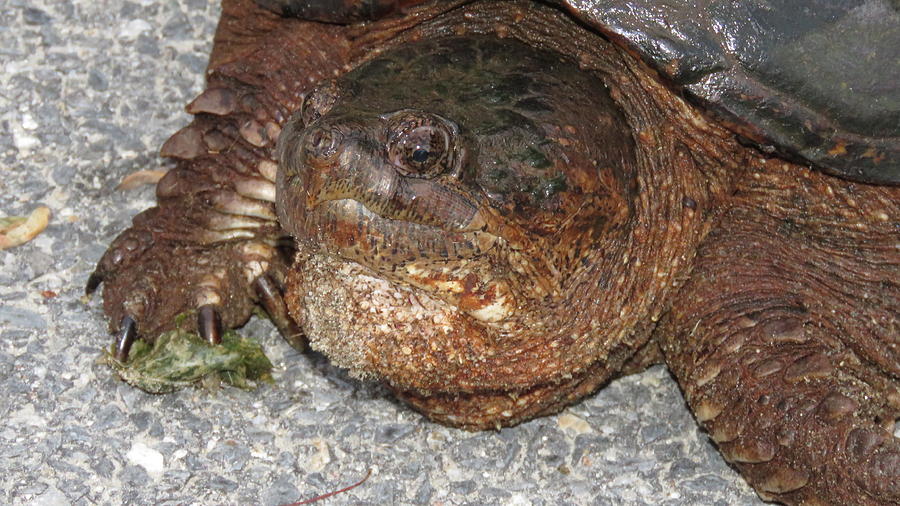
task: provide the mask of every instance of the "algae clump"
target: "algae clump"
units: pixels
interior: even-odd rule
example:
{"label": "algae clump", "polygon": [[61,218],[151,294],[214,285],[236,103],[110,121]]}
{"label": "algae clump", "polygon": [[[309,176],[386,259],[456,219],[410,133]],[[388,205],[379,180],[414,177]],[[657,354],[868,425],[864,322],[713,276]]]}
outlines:
{"label": "algae clump", "polygon": [[179,329],[161,334],[152,344],[141,341],[134,342],[127,363],[118,362],[111,353],[107,353],[107,362],[126,383],[150,393],[168,393],[188,386],[200,384],[210,386],[223,383],[243,389],[253,389],[259,381],[271,382],[272,365],[257,342],[231,331],[225,332],[219,345],[211,345],[194,333]]}

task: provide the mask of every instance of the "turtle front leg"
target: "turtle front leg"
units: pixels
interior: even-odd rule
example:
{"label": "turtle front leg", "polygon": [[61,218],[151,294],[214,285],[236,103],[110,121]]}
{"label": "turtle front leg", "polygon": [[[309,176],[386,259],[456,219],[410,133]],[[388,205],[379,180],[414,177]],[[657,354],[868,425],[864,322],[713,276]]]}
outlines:
{"label": "turtle front leg", "polygon": [[[247,320],[255,304],[262,304],[278,328],[293,345],[304,347],[299,331],[288,317],[280,290],[290,255],[279,249],[284,234],[277,222],[274,209],[276,164],[271,155],[275,140],[274,135],[262,141],[233,127],[235,116],[199,114],[193,123],[173,136],[163,148],[163,154],[179,159],[178,165],[161,180],[157,187],[158,206],[141,213],[133,221],[133,225],[116,239],[102,258],[88,282],[88,293],[104,282],[104,308],[117,332],[116,357],[124,362],[134,337],[140,335],[152,341],[157,335],[172,328],[178,315],[196,313],[196,322],[187,324],[187,330],[195,330],[210,343],[219,344],[223,330],[240,326]],[[200,107],[213,96],[221,103],[221,95],[240,92],[220,84],[201,95],[189,108]],[[217,145],[228,145],[223,152]]]}
{"label": "turtle front leg", "polygon": [[900,326],[900,248],[900,188],[865,187],[779,164],[777,168],[758,170],[721,223],[702,245],[694,272],[659,331],[666,358],[696,416],[729,462],[736,466],[763,499],[792,504],[897,504],[900,500],[900,444],[892,433],[900,408]]}
{"label": "turtle front leg", "polygon": [[281,332],[295,347],[304,348],[303,337],[288,315],[279,290],[290,260],[280,247],[286,242],[277,220],[274,203],[277,166],[274,151],[281,128],[292,112],[299,108],[305,94],[323,79],[329,78],[350,61],[351,44],[343,28],[278,16],[248,0],[223,1],[223,10],[207,72],[207,89],[186,108],[195,117],[192,123],[168,139],[160,154],[177,160],[177,165],[157,185],[158,206],[137,215],[132,226],[117,238],[100,261],[86,288],[90,294],[103,283],[104,307],[116,336],[116,355],[123,361],[136,336],[152,342],[162,333],[175,327],[178,315],[195,313],[197,317],[180,323],[187,330],[197,330],[208,342],[218,342],[224,330],[243,325],[256,304],[263,306]]}

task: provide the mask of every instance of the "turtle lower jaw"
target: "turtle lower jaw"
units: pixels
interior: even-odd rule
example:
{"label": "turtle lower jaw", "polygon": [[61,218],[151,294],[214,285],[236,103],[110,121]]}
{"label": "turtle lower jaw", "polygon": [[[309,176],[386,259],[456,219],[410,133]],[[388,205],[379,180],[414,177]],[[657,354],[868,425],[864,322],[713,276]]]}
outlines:
{"label": "turtle lower jaw", "polygon": [[308,338],[312,348],[326,355],[334,364],[348,369],[353,376],[365,379],[380,379],[404,388],[427,388],[429,371],[444,370],[445,353],[433,353],[447,344],[470,338],[475,333],[480,334],[482,330],[472,325],[471,319],[449,304],[420,290],[382,279],[361,264],[319,251],[308,253],[301,250],[286,283],[286,302],[291,315],[299,324]]}

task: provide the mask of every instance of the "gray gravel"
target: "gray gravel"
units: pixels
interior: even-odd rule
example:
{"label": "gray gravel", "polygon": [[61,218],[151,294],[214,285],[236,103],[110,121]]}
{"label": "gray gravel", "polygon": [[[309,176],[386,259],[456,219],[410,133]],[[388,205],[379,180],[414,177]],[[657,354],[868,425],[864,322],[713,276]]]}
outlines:
{"label": "gray gravel", "polygon": [[382,388],[354,381],[319,357],[302,357],[289,348],[266,321],[253,321],[243,332],[261,340],[277,367],[275,384],[251,393],[225,388],[212,395],[195,389],[156,397],[121,384],[97,359],[109,340],[98,300],[82,301],[85,279],[111,239],[153,201],[152,187],[117,193],[113,188],[127,173],[167,165],[155,155],[165,138],[189,121],[182,107],[201,90],[203,71],[219,6],[202,0],[169,1],[5,0],[0,8],[0,215],[22,215],[41,203],[53,209],[51,225],[33,242],[0,254],[0,502],[8,504],[278,504],[338,489],[373,471],[366,484],[331,500],[329,504],[756,504],[760,501],[725,463],[695,425],[668,373],[662,367],[613,383],[598,394],[560,414],[497,432],[469,433],[436,425],[394,401]]}

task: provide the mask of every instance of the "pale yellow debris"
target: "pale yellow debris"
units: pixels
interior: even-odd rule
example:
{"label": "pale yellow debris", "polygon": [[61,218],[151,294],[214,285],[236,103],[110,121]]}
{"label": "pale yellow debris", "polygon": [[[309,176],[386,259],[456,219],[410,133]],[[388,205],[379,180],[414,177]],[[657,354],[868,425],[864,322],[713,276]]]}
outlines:
{"label": "pale yellow debris", "polygon": [[31,240],[44,230],[49,222],[50,214],[49,208],[45,206],[38,206],[27,218],[21,217],[0,218],[0,250],[11,248],[25,243]]}

